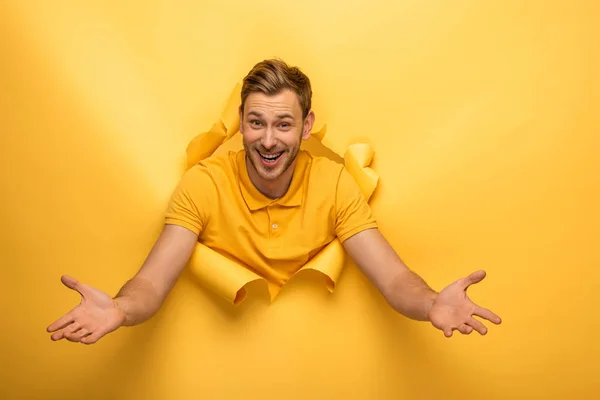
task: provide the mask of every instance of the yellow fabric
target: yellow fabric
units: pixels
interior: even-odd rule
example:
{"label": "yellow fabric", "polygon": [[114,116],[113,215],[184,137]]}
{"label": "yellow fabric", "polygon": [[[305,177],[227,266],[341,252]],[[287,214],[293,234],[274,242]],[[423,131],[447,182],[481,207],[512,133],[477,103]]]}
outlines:
{"label": "yellow fabric", "polygon": [[[187,171],[173,194],[166,216],[166,223],[181,225],[199,234],[199,242],[226,258],[213,258],[211,262],[227,259],[241,265],[248,271],[240,272],[224,286],[225,278],[213,276],[221,269],[213,267],[205,267],[202,275],[211,287],[235,303],[235,299],[243,298],[238,292],[240,282],[264,278],[268,284],[273,299],[284,283],[337,237],[340,243],[361,230],[378,227],[366,200],[355,180],[343,166],[323,157],[314,157],[304,150],[298,153],[295,172],[289,189],[281,199],[272,200],[261,194],[250,181],[246,167],[245,150],[205,159]],[[341,267],[312,265],[308,267],[326,274],[331,282],[337,280]],[[339,261],[339,256],[324,255],[320,258]],[[194,259],[206,265],[209,261],[204,250],[205,257],[201,261],[195,254]],[[222,276],[231,276],[230,271],[224,272]],[[248,275],[249,270],[257,275]]]}

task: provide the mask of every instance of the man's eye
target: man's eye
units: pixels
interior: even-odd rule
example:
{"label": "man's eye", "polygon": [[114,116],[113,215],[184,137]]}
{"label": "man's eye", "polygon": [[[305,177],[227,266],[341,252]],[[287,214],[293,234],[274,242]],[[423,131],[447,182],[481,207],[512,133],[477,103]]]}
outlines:
{"label": "man's eye", "polygon": [[289,126],[289,124],[287,123],[282,123],[280,126],[283,128],[288,128]]}
{"label": "man's eye", "polygon": [[257,120],[254,120],[250,121],[251,124],[256,126],[260,126],[261,124],[261,122]]}

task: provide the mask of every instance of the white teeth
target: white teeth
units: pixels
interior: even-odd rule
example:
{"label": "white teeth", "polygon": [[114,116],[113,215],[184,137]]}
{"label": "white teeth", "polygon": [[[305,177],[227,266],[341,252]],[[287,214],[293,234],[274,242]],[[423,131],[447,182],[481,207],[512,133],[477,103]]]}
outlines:
{"label": "white teeth", "polygon": [[275,160],[283,153],[280,153],[276,155],[272,155],[266,156],[259,152],[260,156],[265,159],[271,161]]}

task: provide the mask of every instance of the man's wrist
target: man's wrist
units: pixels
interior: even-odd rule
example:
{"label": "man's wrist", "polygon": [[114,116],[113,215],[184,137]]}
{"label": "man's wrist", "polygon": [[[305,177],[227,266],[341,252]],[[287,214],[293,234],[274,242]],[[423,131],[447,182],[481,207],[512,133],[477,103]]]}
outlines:
{"label": "man's wrist", "polygon": [[430,314],[431,310],[433,307],[438,296],[438,293],[432,290],[433,291],[428,292],[427,296],[426,305],[426,319],[427,321],[431,321]]}
{"label": "man's wrist", "polygon": [[127,301],[128,300],[123,297],[119,296],[112,299],[113,304],[118,314],[121,321],[121,326],[128,326],[132,324],[128,319],[127,312],[126,313],[127,307],[126,303]]}

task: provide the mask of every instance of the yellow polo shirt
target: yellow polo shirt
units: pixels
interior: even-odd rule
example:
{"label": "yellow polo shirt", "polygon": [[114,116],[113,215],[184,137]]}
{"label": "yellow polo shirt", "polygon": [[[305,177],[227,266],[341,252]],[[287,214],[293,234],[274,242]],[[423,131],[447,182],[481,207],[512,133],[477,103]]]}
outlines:
{"label": "yellow polo shirt", "polygon": [[299,151],[293,177],[287,193],[280,199],[270,199],[258,191],[249,179],[245,159],[245,150],[209,157],[188,170],[173,193],[166,214],[165,223],[183,226],[198,234],[200,242],[228,258],[243,265],[273,284],[281,286],[308,261],[336,237],[342,242],[362,230],[378,227],[369,206],[356,183],[344,166],[324,157],[314,157],[305,151]]}

